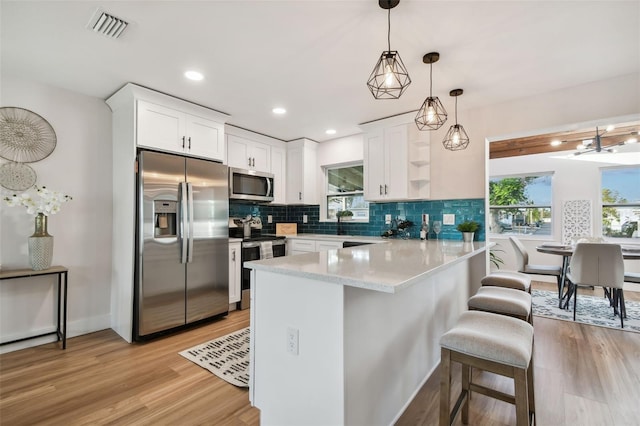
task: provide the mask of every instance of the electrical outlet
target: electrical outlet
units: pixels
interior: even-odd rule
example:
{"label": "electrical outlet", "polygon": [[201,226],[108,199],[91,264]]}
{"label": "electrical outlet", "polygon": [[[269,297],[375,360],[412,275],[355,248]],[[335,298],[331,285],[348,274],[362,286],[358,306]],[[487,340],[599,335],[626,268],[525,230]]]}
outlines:
{"label": "electrical outlet", "polygon": [[299,330],[291,327],[288,327],[286,331],[286,348],[287,352],[293,355],[299,355]]}
{"label": "electrical outlet", "polygon": [[455,214],[443,214],[443,225],[454,225],[455,223]]}
{"label": "electrical outlet", "polygon": [[386,214],[385,217],[385,224],[390,224],[392,219],[391,218],[391,214]]}
{"label": "electrical outlet", "polygon": [[303,223],[307,223],[308,221],[308,217],[305,213],[303,216]]}
{"label": "electrical outlet", "polygon": [[267,221],[270,225],[273,221],[273,219],[272,215],[268,215],[267,217]]}

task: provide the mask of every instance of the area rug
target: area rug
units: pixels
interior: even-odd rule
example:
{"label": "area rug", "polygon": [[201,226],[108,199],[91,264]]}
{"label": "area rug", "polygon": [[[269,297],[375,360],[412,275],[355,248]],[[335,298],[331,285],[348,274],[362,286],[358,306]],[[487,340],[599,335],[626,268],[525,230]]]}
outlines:
{"label": "area rug", "polygon": [[[614,316],[613,309],[609,305],[608,299],[602,297],[583,295],[578,291],[576,322],[605,327],[620,329],[620,320],[619,316]],[[551,291],[535,290],[532,291],[533,311],[533,315],[569,321],[573,321],[573,301],[570,302],[570,306],[568,310],[563,310],[558,307],[558,294]],[[625,301],[627,317],[624,321],[624,331],[631,331],[640,333],[640,302]]]}
{"label": "area rug", "polygon": [[250,331],[248,327],[232,333],[188,349],[179,353],[183,357],[208,370],[220,378],[238,387],[249,387],[249,347]]}

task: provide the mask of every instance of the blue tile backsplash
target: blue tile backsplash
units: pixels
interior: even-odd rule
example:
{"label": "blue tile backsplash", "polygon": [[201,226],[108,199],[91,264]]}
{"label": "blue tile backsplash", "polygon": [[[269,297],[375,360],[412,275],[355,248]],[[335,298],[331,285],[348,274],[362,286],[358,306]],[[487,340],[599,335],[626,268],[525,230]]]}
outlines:
{"label": "blue tile backsplash", "polygon": [[[485,241],[485,199],[457,199],[455,200],[439,200],[373,203],[369,203],[369,223],[346,222],[342,224],[344,233],[349,235],[379,236],[390,226],[385,224],[385,215],[389,214],[396,219],[409,220],[415,224],[408,230],[411,238],[419,238],[422,213],[429,214],[430,224],[429,239],[436,239],[431,223],[435,220],[443,220],[443,214],[456,214],[456,225],[447,225],[443,225],[439,238],[450,240],[462,240],[462,234],[455,229],[457,224],[465,220],[473,220],[480,223],[481,227],[475,234],[475,241]],[[275,233],[275,224],[283,222],[298,224],[298,233],[337,234],[337,222],[319,222],[319,205],[293,206],[257,205],[230,202],[230,216],[239,217],[244,217],[249,214],[261,217],[263,224],[263,233]],[[267,224],[267,215],[272,215],[273,223]],[[304,214],[308,215],[308,223],[302,223]]]}

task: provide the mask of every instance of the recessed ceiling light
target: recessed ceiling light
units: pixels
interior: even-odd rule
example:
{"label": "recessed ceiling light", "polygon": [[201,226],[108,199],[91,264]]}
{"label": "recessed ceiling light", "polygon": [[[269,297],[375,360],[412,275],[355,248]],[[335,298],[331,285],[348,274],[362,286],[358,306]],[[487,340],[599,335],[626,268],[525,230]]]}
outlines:
{"label": "recessed ceiling light", "polygon": [[325,133],[328,135],[332,135],[336,134],[336,130],[334,129],[327,129]]}
{"label": "recessed ceiling light", "polygon": [[562,144],[562,141],[558,140],[554,140],[552,141],[551,141],[550,145],[556,147],[554,146],[558,146]]}
{"label": "recessed ceiling light", "polygon": [[609,125],[606,127],[606,131],[609,132],[615,129],[615,126],[613,125]]}
{"label": "recessed ceiling light", "polygon": [[202,73],[196,71],[190,70],[191,71],[187,71],[184,73],[185,77],[191,80],[196,81],[200,81],[204,79],[204,77]]}
{"label": "recessed ceiling light", "polygon": [[281,107],[276,107],[272,109],[273,114],[282,115],[286,113],[286,109]]}

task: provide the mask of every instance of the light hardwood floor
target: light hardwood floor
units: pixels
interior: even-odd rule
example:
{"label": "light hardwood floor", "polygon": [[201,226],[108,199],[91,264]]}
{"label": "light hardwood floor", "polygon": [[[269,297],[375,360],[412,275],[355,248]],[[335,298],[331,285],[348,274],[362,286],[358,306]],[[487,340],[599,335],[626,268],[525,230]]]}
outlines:
{"label": "light hardwood floor", "polygon": [[[55,343],[0,355],[0,425],[69,425],[92,424],[149,425],[259,425],[259,411],[249,405],[247,390],[236,388],[178,355],[179,351],[247,326],[249,322],[248,311],[235,311],[224,319],[184,332],[142,344],[128,345],[110,329],[70,339],[66,351],[61,351]],[[640,385],[640,334],[535,317],[535,370],[538,425],[640,425]],[[439,374],[437,370],[423,387],[400,419],[398,425],[434,425],[438,423]],[[474,394],[471,403],[471,425],[507,425],[515,423],[515,412],[511,405]],[[509,379],[484,373],[481,379],[506,391],[513,390]],[[626,300],[640,300],[640,294],[628,292]],[[536,288],[554,289],[552,285],[536,283]],[[454,389],[459,389],[459,375],[454,377]]]}

